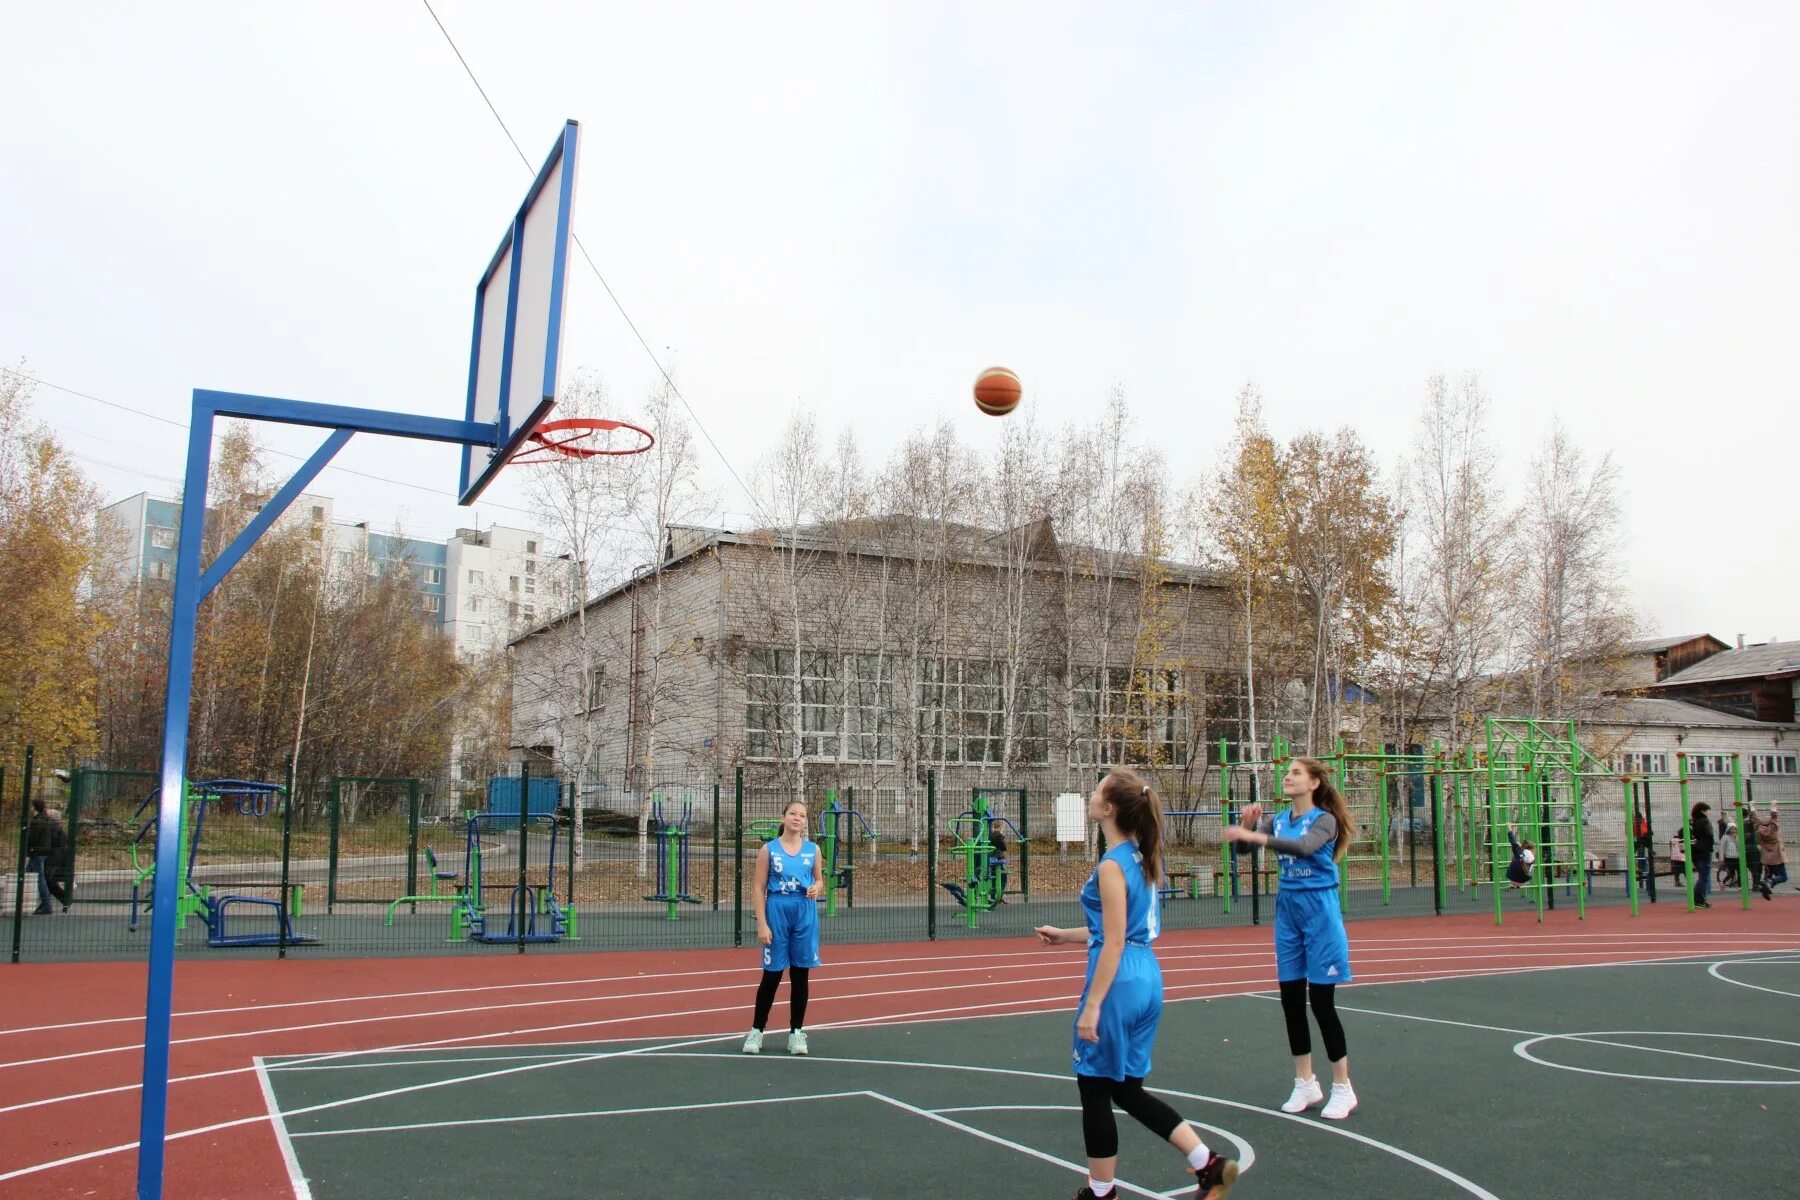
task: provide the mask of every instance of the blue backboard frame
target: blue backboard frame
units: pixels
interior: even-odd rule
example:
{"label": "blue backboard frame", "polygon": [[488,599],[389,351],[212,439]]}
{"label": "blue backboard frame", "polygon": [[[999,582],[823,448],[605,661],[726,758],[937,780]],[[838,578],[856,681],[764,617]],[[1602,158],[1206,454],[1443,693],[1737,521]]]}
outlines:
{"label": "blue backboard frame", "polygon": [[[554,408],[557,394],[573,198],[579,140],[579,123],[569,119],[533,182],[477,284],[465,410],[465,421],[493,421],[497,431],[492,447],[468,446],[463,449],[458,485],[459,504],[474,503],[517,449]],[[535,394],[514,394],[514,363],[519,333],[520,295],[527,245],[527,221],[543,202],[556,205],[548,277],[547,331],[540,383]],[[484,328],[494,318],[504,322],[497,367],[484,360]],[[488,369],[497,376],[497,412],[490,417],[479,412],[481,378]],[[493,312],[495,274],[504,267],[507,271],[504,312]]]}

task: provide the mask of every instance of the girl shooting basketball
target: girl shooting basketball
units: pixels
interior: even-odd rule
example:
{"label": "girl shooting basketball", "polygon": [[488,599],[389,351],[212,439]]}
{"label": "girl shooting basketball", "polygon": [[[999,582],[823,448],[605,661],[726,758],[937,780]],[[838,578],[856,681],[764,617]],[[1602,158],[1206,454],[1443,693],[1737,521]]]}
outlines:
{"label": "girl shooting basketball", "polygon": [[1358,1103],[1350,1080],[1344,1031],[1335,1008],[1335,985],[1351,981],[1348,943],[1338,903],[1339,864],[1356,832],[1344,801],[1332,784],[1326,767],[1315,759],[1294,758],[1282,781],[1282,794],[1292,803],[1288,811],[1268,819],[1254,803],[1243,812],[1243,825],[1225,830],[1228,841],[1271,847],[1279,857],[1280,871],[1274,931],[1280,996],[1295,1068],[1294,1088],[1282,1111],[1297,1114],[1325,1099],[1312,1068],[1310,1033],[1306,1013],[1308,993],[1332,1069],[1333,1087],[1321,1115],[1337,1121],[1348,1117]]}
{"label": "girl shooting basketball", "polygon": [[783,972],[790,976],[790,1029],[786,1047],[792,1056],[809,1053],[803,1024],[808,1001],[810,969],[820,966],[818,916],[814,901],[824,894],[818,845],[807,838],[808,810],[804,801],[794,800],[784,808],[779,836],[762,847],[756,862],[753,893],[763,972],[756,995],[752,1028],[741,1047],[745,1054],[761,1053],[763,1034]]}
{"label": "girl shooting basketball", "polygon": [[1096,787],[1088,802],[1088,817],[1099,824],[1110,848],[1079,893],[1087,926],[1079,930],[1042,926],[1034,932],[1043,944],[1087,944],[1087,979],[1074,1028],[1074,1067],[1081,1101],[1089,1180],[1075,1200],[1093,1200],[1113,1196],[1118,1147],[1115,1104],[1182,1153],[1198,1178],[1195,1200],[1223,1200],[1237,1180],[1238,1164],[1208,1149],[1196,1133],[1170,1106],[1143,1090],[1163,1003],[1162,975],[1151,945],[1159,933],[1162,808],[1159,800],[1143,779],[1127,769],[1115,769]]}

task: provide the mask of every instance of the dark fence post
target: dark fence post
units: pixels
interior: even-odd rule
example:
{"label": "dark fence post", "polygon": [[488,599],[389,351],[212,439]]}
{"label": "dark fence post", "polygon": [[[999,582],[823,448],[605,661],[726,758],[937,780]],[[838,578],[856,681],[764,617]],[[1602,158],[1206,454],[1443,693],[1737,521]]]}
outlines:
{"label": "dark fence post", "polygon": [[719,908],[719,895],[720,873],[719,867],[720,843],[720,784],[715,776],[712,792],[712,855],[711,878],[711,909],[716,912]]}
{"label": "dark fence post", "polygon": [[1030,902],[1030,880],[1029,865],[1031,856],[1029,819],[1030,789],[1025,787],[1021,790],[1020,823],[1020,843],[1021,902]]}
{"label": "dark fence post", "polygon": [[927,897],[927,928],[928,940],[935,940],[937,935],[937,909],[936,902],[938,845],[937,830],[937,811],[935,769],[927,771],[927,812],[926,816],[927,856],[927,873],[926,877]]}
{"label": "dark fence post", "polygon": [[520,765],[518,867],[514,898],[515,937],[519,955],[525,952],[525,929],[531,905],[527,887],[528,871],[528,842],[530,795],[530,773],[528,761],[522,761]]}
{"label": "dark fence post", "polygon": [[[327,913],[333,913],[337,896],[337,881],[339,862],[341,795],[342,777],[333,776],[328,794],[329,818],[327,901]],[[407,895],[415,894],[416,889],[409,886]]]}
{"label": "dark fence post", "polygon": [[[28,816],[30,808],[30,783],[34,750],[28,745],[25,760],[24,781],[21,791],[21,806],[17,830],[18,838],[17,846],[13,925],[11,935],[11,962],[17,964],[20,960],[24,891],[24,878],[27,860]],[[4,781],[4,768],[0,766],[0,786]],[[3,792],[0,792],[0,811],[3,811]]]}
{"label": "dark fence post", "polygon": [[[278,958],[286,958],[289,925],[292,918],[289,896],[293,797],[295,782],[295,763],[291,754],[286,761],[286,786],[283,796],[282,854],[280,868],[280,890],[278,894]],[[223,917],[219,923],[223,929]]]}
{"label": "dark fence post", "polygon": [[71,774],[69,807],[66,816],[66,871],[62,872],[67,904],[72,907],[75,891],[75,881],[78,859],[79,831],[79,816],[85,802],[89,772],[78,769]]}
{"label": "dark fence post", "polygon": [[569,826],[569,841],[566,870],[567,886],[567,905],[572,911],[575,904],[577,836],[577,816],[575,805],[580,803],[580,768],[576,767],[577,778],[569,783],[569,798],[571,814]]}
{"label": "dark fence post", "polygon": [[742,843],[744,790],[743,769],[740,765],[735,771],[734,800],[734,827],[732,843],[734,863],[733,868],[734,897],[733,908],[733,946],[742,946],[743,900],[742,867],[743,863]]}

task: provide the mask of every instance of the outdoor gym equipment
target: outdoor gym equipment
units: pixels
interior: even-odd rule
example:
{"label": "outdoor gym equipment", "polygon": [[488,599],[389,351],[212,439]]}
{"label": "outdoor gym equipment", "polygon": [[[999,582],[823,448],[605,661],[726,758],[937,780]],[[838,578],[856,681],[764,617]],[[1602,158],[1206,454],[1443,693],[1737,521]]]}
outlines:
{"label": "outdoor gym equipment", "polygon": [[[391,902],[388,906],[385,922],[386,926],[392,926],[397,908],[403,904],[416,905],[420,903],[441,902],[455,904],[463,898],[463,888],[457,871],[443,869],[430,844],[423,848],[431,878],[430,893],[422,895],[404,895]],[[454,881],[458,885],[449,893],[440,893],[439,884]]]}
{"label": "outdoor gym equipment", "polygon": [[[183,787],[176,861],[184,864],[182,887],[176,896],[176,928],[184,928],[188,916],[199,916],[205,923],[210,947],[299,945],[316,943],[319,938],[296,933],[291,920],[301,915],[304,884],[283,880],[245,879],[195,879],[195,870],[209,805],[216,811],[227,808],[239,815],[259,819],[272,814],[280,801],[285,809],[285,790],[280,784],[228,779],[188,783]],[[142,861],[141,850],[158,824],[154,812],[145,818],[159,797],[154,792],[139,804],[133,819],[143,821],[129,846],[134,876],[128,929],[138,928],[141,901],[147,891],[154,892],[156,864]],[[227,924],[231,907],[244,905],[272,908],[277,918],[276,933],[231,933]],[[238,894],[246,888],[276,889],[276,898]]]}
{"label": "outdoor gym equipment", "polygon": [[859,830],[868,843],[871,859],[875,858],[877,851],[877,835],[861,812],[852,807],[841,807],[835,791],[828,791],[826,807],[820,815],[820,830],[818,838],[823,866],[822,877],[826,884],[826,917],[834,917],[837,912],[837,894],[840,889],[844,890],[846,907],[854,907],[854,893],[857,835]]}
{"label": "outdoor gym equipment", "polygon": [[980,913],[990,911],[1004,902],[1008,874],[1003,852],[998,852],[992,836],[995,827],[1009,828],[1023,851],[1026,836],[1013,822],[992,812],[984,788],[974,792],[971,808],[947,821],[946,828],[953,841],[948,852],[963,857],[965,878],[961,885],[944,880],[940,884],[954,896],[963,910],[963,922],[970,928],[976,927]]}
{"label": "outdoor gym equipment", "polygon": [[700,904],[700,900],[689,893],[689,862],[693,802],[689,799],[683,800],[679,824],[670,822],[664,818],[664,802],[659,799],[652,803],[650,820],[656,831],[657,884],[655,893],[644,896],[645,900],[667,904],[667,920],[677,920],[679,904]]}
{"label": "outdoor gym equipment", "polygon": [[1201,853],[1200,830],[1219,828],[1221,840],[1216,849],[1219,854],[1219,865],[1213,872],[1215,895],[1221,891],[1220,883],[1229,875],[1235,885],[1235,871],[1226,861],[1229,844],[1222,840],[1223,829],[1230,824],[1229,810],[1221,809],[1165,810],[1163,831],[1164,857],[1164,881],[1161,890],[1162,897],[1198,899],[1203,893],[1201,882],[1207,871],[1207,864]]}
{"label": "outdoor gym equipment", "polygon": [[[554,886],[558,833],[554,814],[485,813],[468,815],[463,887],[452,905],[452,939],[491,943],[552,943],[577,937],[577,912],[572,906],[565,910],[554,897]],[[518,827],[521,859],[515,884],[484,882],[482,833],[487,829]],[[529,879],[524,854],[534,827],[548,834],[550,848],[542,886]],[[486,903],[484,894],[492,889],[508,893],[507,924],[504,932],[490,929],[487,921],[492,910]]]}

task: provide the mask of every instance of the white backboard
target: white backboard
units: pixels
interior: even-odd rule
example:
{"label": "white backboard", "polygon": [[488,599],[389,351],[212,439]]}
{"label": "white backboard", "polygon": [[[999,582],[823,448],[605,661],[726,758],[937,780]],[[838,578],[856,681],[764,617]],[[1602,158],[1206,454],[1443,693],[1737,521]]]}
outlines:
{"label": "white backboard", "polygon": [[460,504],[471,505],[526,437],[548,416],[556,401],[560,369],[560,350],[579,135],[579,123],[569,120],[527,193],[477,286],[465,419],[496,426],[492,445],[464,447],[458,486]]}

